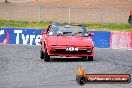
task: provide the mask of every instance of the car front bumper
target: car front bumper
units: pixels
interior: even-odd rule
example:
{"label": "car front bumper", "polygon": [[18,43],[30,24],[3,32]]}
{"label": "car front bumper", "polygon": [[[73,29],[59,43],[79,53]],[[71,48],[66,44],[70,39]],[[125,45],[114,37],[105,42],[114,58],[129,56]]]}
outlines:
{"label": "car front bumper", "polygon": [[[93,56],[94,54],[93,50],[94,52],[94,48],[89,46],[51,46],[50,50],[48,52],[49,55],[52,56]],[[74,47],[78,49],[76,50],[77,49],[73,50],[67,50],[67,47]]]}

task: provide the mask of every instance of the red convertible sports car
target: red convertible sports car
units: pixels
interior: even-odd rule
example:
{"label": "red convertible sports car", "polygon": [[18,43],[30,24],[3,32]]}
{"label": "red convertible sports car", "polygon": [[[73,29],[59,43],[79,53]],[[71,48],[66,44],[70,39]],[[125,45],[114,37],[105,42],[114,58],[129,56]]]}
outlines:
{"label": "red convertible sports car", "polygon": [[45,60],[43,61],[50,61],[50,56],[58,56],[75,57],[82,57],[82,59],[85,59],[89,61],[93,61],[94,49],[94,44],[91,38],[91,36],[95,36],[94,35],[93,33],[89,33],[88,35],[88,33],[84,26],[80,25],[73,25],[59,24],[53,25],[55,24],[50,24],[46,30],[42,32],[42,39],[40,41],[41,45],[40,58],[43,59]]}

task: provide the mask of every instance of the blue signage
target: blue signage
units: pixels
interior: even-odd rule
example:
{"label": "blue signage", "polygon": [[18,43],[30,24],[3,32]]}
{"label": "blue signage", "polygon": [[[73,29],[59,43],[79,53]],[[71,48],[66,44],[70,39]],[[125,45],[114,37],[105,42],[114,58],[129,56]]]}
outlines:
{"label": "blue signage", "polygon": [[44,30],[40,29],[31,29],[27,28],[29,29],[25,28],[0,28],[0,43],[7,44],[5,43],[12,44],[22,44],[35,45],[39,45],[40,39],[42,36],[41,37],[41,32]]}
{"label": "blue signage", "polygon": [[[41,31],[42,33],[43,29],[39,29],[25,28],[0,28],[0,43],[7,44],[5,43],[12,44],[21,44],[36,45],[40,45],[40,40],[42,36],[41,35]],[[90,31],[87,33],[93,33],[96,35],[92,37],[93,41],[94,41],[95,47],[100,48],[109,48],[110,46],[110,40],[111,32],[99,31]]]}

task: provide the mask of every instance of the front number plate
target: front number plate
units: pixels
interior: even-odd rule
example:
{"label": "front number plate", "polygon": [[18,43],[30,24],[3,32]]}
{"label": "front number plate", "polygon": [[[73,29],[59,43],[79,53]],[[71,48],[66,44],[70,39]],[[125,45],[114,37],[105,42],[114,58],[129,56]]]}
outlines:
{"label": "front number plate", "polygon": [[67,46],[66,51],[78,51],[78,47],[68,47]]}

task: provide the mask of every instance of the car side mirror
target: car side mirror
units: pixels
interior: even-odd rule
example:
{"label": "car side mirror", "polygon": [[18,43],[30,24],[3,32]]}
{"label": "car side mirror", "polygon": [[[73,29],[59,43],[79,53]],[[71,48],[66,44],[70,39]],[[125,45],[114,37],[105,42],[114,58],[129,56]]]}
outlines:
{"label": "car side mirror", "polygon": [[94,33],[89,33],[91,34],[87,34],[90,36],[94,36]]}
{"label": "car side mirror", "polygon": [[44,35],[47,33],[45,32],[40,33],[43,35]]}

